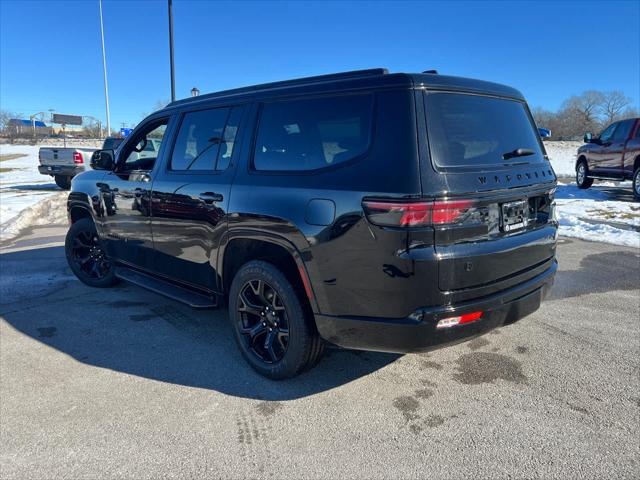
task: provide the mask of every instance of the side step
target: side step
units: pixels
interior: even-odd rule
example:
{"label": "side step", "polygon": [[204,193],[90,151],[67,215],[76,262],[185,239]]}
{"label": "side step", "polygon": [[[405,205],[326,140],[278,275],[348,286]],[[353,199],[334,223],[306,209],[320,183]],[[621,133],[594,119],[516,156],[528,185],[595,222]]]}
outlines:
{"label": "side step", "polygon": [[122,266],[117,266],[115,274],[118,278],[154,292],[160,294],[198,309],[206,309],[218,307],[218,300],[216,296],[207,296],[179,286],[150,275]]}
{"label": "side step", "polygon": [[592,175],[587,175],[587,178],[598,180],[620,181],[624,181],[624,177],[623,176],[619,177],[596,176]]}

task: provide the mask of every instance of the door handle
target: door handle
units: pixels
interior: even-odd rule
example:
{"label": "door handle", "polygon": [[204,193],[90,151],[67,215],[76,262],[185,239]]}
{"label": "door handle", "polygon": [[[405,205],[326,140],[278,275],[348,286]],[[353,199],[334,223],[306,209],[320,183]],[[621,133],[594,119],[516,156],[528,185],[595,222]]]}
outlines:
{"label": "door handle", "polygon": [[215,202],[219,202],[223,201],[223,195],[218,193],[208,192],[204,192],[200,194],[199,195],[199,199],[205,203],[207,204],[211,204]]}

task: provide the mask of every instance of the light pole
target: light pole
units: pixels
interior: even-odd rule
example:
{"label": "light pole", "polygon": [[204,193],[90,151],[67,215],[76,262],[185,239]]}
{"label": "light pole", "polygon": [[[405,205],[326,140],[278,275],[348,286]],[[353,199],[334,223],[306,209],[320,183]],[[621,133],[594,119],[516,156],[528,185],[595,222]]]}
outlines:
{"label": "light pole", "polygon": [[104,83],[106,110],[107,134],[108,136],[111,132],[110,125],[110,117],[109,106],[108,89],[106,59],[104,36],[103,22],[102,9],[102,0],[99,0],[100,25],[102,48],[103,67]]}
{"label": "light pole", "polygon": [[175,88],[174,65],[174,58],[173,35],[173,28],[172,5],[172,0],[168,0],[168,8],[169,30],[169,37],[170,59],[170,67],[171,89],[171,102],[175,101]]}

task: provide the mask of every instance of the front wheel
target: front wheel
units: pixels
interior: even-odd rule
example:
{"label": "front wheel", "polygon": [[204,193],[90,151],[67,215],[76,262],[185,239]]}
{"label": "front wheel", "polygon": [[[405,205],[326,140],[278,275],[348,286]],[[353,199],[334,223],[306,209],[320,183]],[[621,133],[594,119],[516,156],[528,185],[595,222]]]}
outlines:
{"label": "front wheel", "polygon": [[117,282],[114,265],[106,256],[100,244],[93,221],[89,218],[83,218],[72,224],[65,239],[65,251],[68,264],[75,275],[84,283],[93,287],[109,287]]}
{"label": "front wheel", "polygon": [[588,177],[588,169],[587,165],[585,161],[581,161],[577,166],[576,171],[576,183],[579,189],[588,189],[593,183],[593,179]]}
{"label": "front wheel", "polygon": [[302,304],[296,290],[283,273],[272,264],[262,261],[252,261],[242,266],[234,278],[229,292],[229,315],[233,325],[236,339],[243,356],[253,369],[264,376],[273,379],[281,379],[294,377],[317,362],[322,352],[323,343],[314,326],[311,312]]}
{"label": "front wheel", "polygon": [[65,190],[69,190],[71,187],[71,181],[72,177],[68,176],[59,175],[55,175],[54,178],[55,182],[61,189]]}
{"label": "front wheel", "polygon": [[640,201],[640,167],[638,167],[635,171],[633,177],[633,191],[634,197],[636,201]]}

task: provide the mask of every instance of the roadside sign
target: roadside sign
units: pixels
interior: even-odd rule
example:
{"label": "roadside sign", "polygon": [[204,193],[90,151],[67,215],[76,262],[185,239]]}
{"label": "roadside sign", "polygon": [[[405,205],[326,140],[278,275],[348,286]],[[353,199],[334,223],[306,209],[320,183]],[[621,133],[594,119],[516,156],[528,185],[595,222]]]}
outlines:
{"label": "roadside sign", "polygon": [[125,138],[129,136],[133,130],[132,128],[121,128],[120,131],[120,136]]}
{"label": "roadside sign", "polygon": [[82,125],[83,121],[83,116],[59,114],[55,113],[54,112],[52,122],[54,123],[66,125]]}

